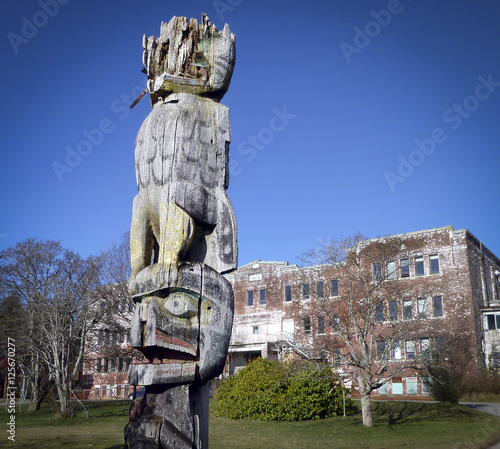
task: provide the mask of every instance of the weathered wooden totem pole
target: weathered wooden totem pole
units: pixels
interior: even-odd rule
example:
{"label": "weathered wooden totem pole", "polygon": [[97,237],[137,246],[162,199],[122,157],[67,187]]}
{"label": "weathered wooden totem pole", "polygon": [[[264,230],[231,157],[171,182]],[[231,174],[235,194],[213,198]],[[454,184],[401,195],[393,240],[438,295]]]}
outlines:
{"label": "weathered wooden totem pole", "polygon": [[143,361],[130,366],[129,378],[131,385],[145,385],[145,396],[131,405],[129,422],[125,428],[125,447],[130,449],[143,448],[208,449],[208,381],[221,374],[226,359],[233,317],[234,302],[231,284],[221,275],[237,267],[237,233],[234,211],[226,193],[229,179],[228,165],[230,136],[229,109],[219,103],[229,86],[235,62],[235,41],[227,23],[220,33],[204,13],[201,23],[182,17],[175,17],[168,23],[162,23],[160,37],[144,38],[144,62],[153,109],[140,128],[136,141],[135,158],[138,193],[134,200],[131,230],[131,248],[132,270],[129,287],[135,303],[131,332],[131,345],[143,355]]}

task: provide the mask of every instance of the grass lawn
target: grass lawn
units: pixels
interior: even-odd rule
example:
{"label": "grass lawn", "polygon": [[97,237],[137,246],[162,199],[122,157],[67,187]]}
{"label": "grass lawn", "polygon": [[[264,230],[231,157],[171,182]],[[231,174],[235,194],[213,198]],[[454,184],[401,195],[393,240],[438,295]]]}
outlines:
{"label": "grass lawn", "polygon": [[[214,416],[213,411],[210,421],[210,449],[263,449],[368,448],[372,449],[449,448],[464,449],[483,448],[500,439],[500,418],[495,417],[457,405],[394,402],[378,403],[374,404],[374,428],[363,428],[360,414],[345,418],[298,422],[264,422],[228,420]],[[3,430],[0,436],[0,448],[80,448],[123,449],[123,429],[128,419],[129,401],[87,403],[91,416],[88,420],[82,413],[70,420],[55,420],[50,406],[43,406],[42,411],[26,414],[24,405],[16,414],[16,443],[9,441],[5,430],[9,419],[4,407],[0,407],[0,420]]]}

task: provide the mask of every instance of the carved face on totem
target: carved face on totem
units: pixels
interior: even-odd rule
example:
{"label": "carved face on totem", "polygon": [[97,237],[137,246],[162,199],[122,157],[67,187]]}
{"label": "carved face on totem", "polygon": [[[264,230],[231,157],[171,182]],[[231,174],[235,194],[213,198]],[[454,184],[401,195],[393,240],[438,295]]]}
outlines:
{"label": "carved face on totem", "polygon": [[147,363],[131,365],[130,378],[131,384],[145,385],[166,384],[179,384],[214,378],[222,372],[225,362],[231,329],[234,305],[231,285],[224,277],[206,265],[197,263],[187,263],[180,267],[177,283],[180,287],[161,290],[146,296],[136,306],[132,322],[131,345],[136,348],[145,356]]}

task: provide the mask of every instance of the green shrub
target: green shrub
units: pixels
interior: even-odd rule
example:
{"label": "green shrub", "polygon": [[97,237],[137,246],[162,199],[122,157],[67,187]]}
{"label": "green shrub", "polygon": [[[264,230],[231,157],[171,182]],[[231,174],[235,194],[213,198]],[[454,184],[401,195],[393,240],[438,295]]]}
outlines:
{"label": "green shrub", "polygon": [[[222,382],[217,391],[217,412],[219,416],[235,419],[248,418],[258,420],[297,420],[327,418],[343,412],[342,387],[334,385],[337,379],[332,371],[327,365],[314,362],[304,362],[288,364],[264,359],[256,359],[236,375],[229,378]],[[350,411],[351,407],[350,399],[346,398],[346,411]]]}
{"label": "green shrub", "polygon": [[424,381],[428,388],[432,397],[436,400],[442,402],[458,403],[460,398],[465,392],[466,386],[462,378],[447,367],[443,366],[435,366],[428,368],[428,372],[429,376]]}

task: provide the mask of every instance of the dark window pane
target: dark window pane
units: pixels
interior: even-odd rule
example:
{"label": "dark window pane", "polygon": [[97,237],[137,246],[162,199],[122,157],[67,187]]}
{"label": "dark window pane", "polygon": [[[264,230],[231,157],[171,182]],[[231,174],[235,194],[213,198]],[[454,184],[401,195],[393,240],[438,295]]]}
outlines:
{"label": "dark window pane", "polygon": [[319,298],[323,298],[324,296],[324,283],[323,281],[319,281],[317,284],[317,297]]}
{"label": "dark window pane", "polygon": [[305,317],[304,320],[304,331],[306,334],[310,334],[311,332],[311,328],[310,317]]}
{"label": "dark window pane", "polygon": [[292,301],[292,289],[290,285],[286,286],[285,287],[285,301],[288,302]]}
{"label": "dark window pane", "polygon": [[409,277],[409,259],[407,258],[405,258],[400,260],[401,277]]}
{"label": "dark window pane", "polygon": [[385,346],[385,342],[381,341],[383,342],[377,342],[377,355],[378,359],[380,359],[384,356]]}
{"label": "dark window pane", "polygon": [[403,309],[404,319],[412,319],[412,301],[410,300],[405,300],[403,303]]}
{"label": "dark window pane", "polygon": [[374,281],[378,281],[381,280],[381,273],[380,264],[378,263],[374,263],[372,264],[373,272],[373,279]]}
{"label": "dark window pane", "polygon": [[495,325],[495,315],[487,315],[488,329],[489,330],[494,330],[496,328]]}
{"label": "dark window pane", "polygon": [[253,306],[253,291],[247,291],[247,305],[249,306]]}
{"label": "dark window pane", "polygon": [[439,272],[439,259],[438,255],[431,255],[430,258],[430,270],[431,274],[438,274]]}
{"label": "dark window pane", "polygon": [[308,283],[304,283],[303,286],[303,298],[305,299],[309,299],[310,294],[309,291],[309,285]]}
{"label": "dark window pane", "polygon": [[378,304],[376,308],[376,320],[380,322],[383,321],[384,321],[384,309],[383,304]]}
{"label": "dark window pane", "polygon": [[318,333],[320,334],[324,334],[325,332],[325,318],[323,317],[318,317]]}
{"label": "dark window pane", "polygon": [[433,298],[433,313],[434,317],[442,317],[443,315],[442,302],[442,298],[439,296]]}
{"label": "dark window pane", "polygon": [[266,291],[265,289],[261,289],[260,291],[259,289],[259,304],[263,305],[266,304]]}
{"label": "dark window pane", "polygon": [[418,257],[416,258],[415,259],[415,274],[418,276],[424,275],[424,262],[423,257]]}
{"label": "dark window pane", "polygon": [[391,301],[389,310],[390,320],[397,320],[398,318],[398,311],[397,302],[395,301]]}
{"label": "dark window pane", "polygon": [[332,280],[331,283],[331,295],[334,296],[338,296],[338,280]]}

